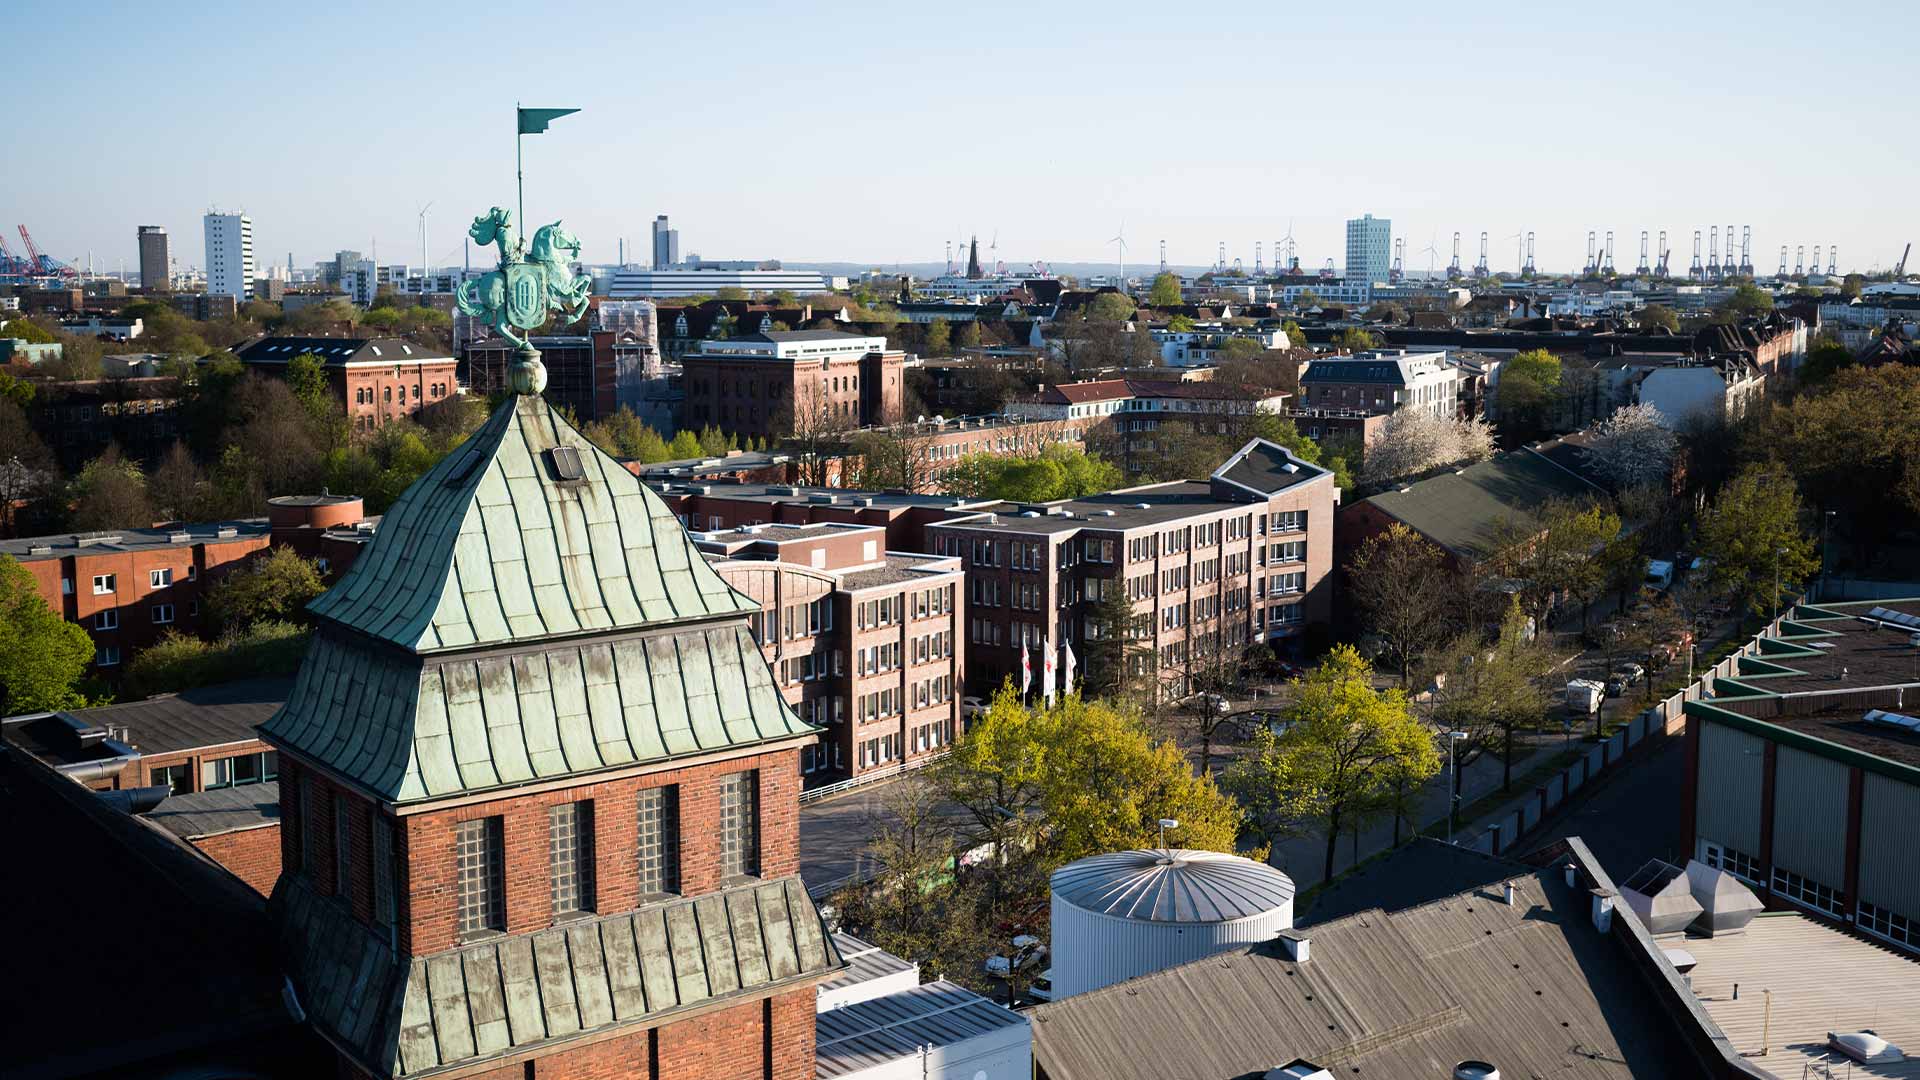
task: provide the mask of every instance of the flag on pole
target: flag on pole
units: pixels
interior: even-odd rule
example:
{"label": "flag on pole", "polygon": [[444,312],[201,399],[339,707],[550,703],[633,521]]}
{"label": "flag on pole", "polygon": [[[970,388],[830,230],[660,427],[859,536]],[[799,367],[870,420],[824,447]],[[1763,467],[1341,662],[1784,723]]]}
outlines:
{"label": "flag on pole", "polygon": [[1076,670],[1076,658],[1069,642],[1064,642],[1064,675],[1062,689],[1063,698],[1073,693]]}
{"label": "flag on pole", "polygon": [[1043,642],[1044,652],[1042,690],[1043,698],[1047,705],[1052,706],[1056,688],[1056,655],[1049,635]]}
{"label": "flag on pole", "polygon": [[517,108],[518,134],[537,134],[547,132],[549,123],[553,120],[580,111],[578,108],[541,109]]}
{"label": "flag on pole", "polygon": [[1032,674],[1030,656],[1027,645],[1023,642],[1021,646],[1021,686],[1020,691],[1023,698],[1028,693],[1031,683]]}

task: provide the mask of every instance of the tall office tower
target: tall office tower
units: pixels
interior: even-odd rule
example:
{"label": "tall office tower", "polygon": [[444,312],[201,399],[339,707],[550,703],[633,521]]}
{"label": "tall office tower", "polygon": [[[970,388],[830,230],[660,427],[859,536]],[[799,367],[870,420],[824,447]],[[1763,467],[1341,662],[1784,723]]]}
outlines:
{"label": "tall office tower", "polygon": [[1391,224],[1389,219],[1376,219],[1369,213],[1360,218],[1347,221],[1347,237],[1345,277],[1348,284],[1370,285],[1375,282],[1387,280],[1391,266]]}
{"label": "tall office tower", "polygon": [[678,229],[670,229],[668,215],[657,215],[653,225],[653,269],[662,269],[678,265],[680,261]]}
{"label": "tall office tower", "polygon": [[170,287],[170,258],[168,234],[164,227],[155,225],[141,225],[137,231],[141,285],[148,293],[169,291]]}
{"label": "tall office tower", "polygon": [[205,216],[207,291],[209,295],[229,295],[241,304],[251,299],[255,272],[250,219],[242,214],[210,213]]}

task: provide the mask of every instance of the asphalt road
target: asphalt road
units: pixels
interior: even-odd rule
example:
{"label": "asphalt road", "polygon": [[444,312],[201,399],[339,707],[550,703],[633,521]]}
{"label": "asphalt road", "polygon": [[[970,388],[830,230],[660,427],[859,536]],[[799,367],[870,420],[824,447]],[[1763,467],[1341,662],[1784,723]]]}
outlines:
{"label": "asphalt road", "polygon": [[1533,851],[1570,836],[1580,836],[1615,881],[1623,880],[1650,859],[1659,858],[1683,866],[1691,854],[1683,849],[1685,824],[1682,820],[1681,792],[1685,774],[1685,744],[1682,738],[1673,738],[1647,756],[1610,773],[1591,790],[1583,789],[1551,827],[1529,838],[1524,850]]}

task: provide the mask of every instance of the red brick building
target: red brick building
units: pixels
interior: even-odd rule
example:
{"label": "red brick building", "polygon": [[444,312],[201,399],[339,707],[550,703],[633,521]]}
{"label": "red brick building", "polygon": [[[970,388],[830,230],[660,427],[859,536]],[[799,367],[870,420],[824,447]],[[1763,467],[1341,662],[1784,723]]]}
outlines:
{"label": "red brick building", "polygon": [[515,396],[395,504],[352,571],[312,606],[316,635],[286,705],[260,731],[280,753],[284,871],[273,894],[294,995],[312,1027],[338,1051],[341,1076],[755,1077],[806,1080],[813,1076],[815,985],[845,968],[797,874],[799,751],[819,735],[787,706],[747,627],[759,606],[729,588],[645,485],[573,430],[540,397]]}
{"label": "red brick building", "polygon": [[808,784],[871,777],[923,762],[943,752],[959,734],[959,688],[964,680],[960,606],[963,583],[959,559],[887,551],[885,529],[876,525],[816,524],[812,525],[760,525],[697,535],[699,547],[721,559],[713,564],[724,581],[761,605],[750,625],[778,685],[801,719],[826,730],[821,743],[801,749],[800,770]]}
{"label": "red brick building", "polygon": [[768,332],[702,342],[699,350],[682,357],[684,400],[682,426],[696,429],[711,425],[738,435],[781,436],[797,431],[814,432],[848,430],[899,423],[904,413],[904,353],[888,349],[886,339],[822,330]]}
{"label": "red brick building", "polygon": [[236,350],[236,355],[250,368],[279,375],[288,363],[300,355],[312,355],[324,365],[331,390],[343,407],[354,432],[366,432],[423,409],[456,393],[456,359],[399,338],[326,338],[264,337]]}

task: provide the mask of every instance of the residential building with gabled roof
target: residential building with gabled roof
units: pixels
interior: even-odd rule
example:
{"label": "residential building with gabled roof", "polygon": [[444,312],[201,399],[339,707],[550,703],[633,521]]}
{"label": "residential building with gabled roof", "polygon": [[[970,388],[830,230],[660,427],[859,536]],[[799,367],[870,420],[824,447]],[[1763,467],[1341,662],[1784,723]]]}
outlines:
{"label": "residential building with gabled roof", "polygon": [[288,364],[301,355],[311,355],[322,364],[332,394],[342,405],[353,430],[363,432],[411,415],[456,393],[456,358],[399,338],[358,338],[266,336],[235,349],[235,353],[249,369],[282,376]]}
{"label": "residential building with gabled roof", "polygon": [[656,495],[572,428],[540,396],[516,395],[393,504],[373,542],[337,586],[310,606],[315,636],[287,703],[260,730],[280,755],[284,867],[273,901],[294,993],[313,1027],[340,1052],[342,1076],[613,1075],[798,1079],[813,1075],[813,988],[844,966],[797,874],[798,750],[817,736],[782,699],[746,623],[759,606],[728,588]]}

